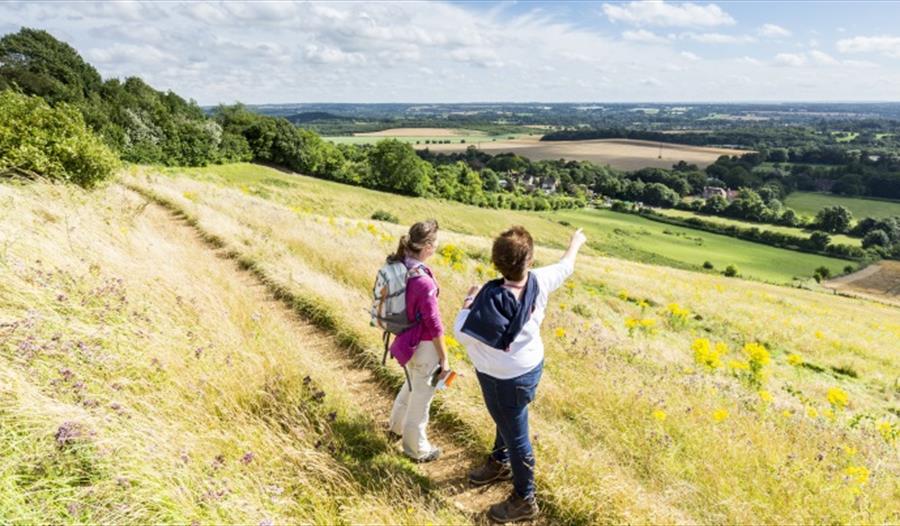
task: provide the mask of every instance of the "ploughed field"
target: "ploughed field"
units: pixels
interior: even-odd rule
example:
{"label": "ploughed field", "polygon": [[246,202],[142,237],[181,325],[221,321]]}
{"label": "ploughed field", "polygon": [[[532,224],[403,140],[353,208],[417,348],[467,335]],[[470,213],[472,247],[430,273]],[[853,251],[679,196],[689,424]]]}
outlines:
{"label": "ploughed field", "polygon": [[[610,258],[591,251],[581,256],[573,279],[552,297],[543,328],[547,366],[532,413],[540,496],[558,510],[557,522],[722,523],[883,523],[900,521],[896,504],[900,498],[896,380],[900,371],[898,308],[864,300]],[[244,165],[188,170],[135,169],[121,180],[176,209],[285,293],[312,304],[342,338],[361,343],[370,358],[380,358],[380,336],[364,317],[374,273],[407,226],[365,219],[377,207],[396,213],[404,223],[433,215],[443,227],[433,265],[441,287],[440,301],[445,324],[449,326],[469,285],[494,277],[488,261],[490,235],[516,222],[534,229],[540,243],[535,254],[539,265],[556,261],[571,229],[533,214],[481,210],[459,204],[386,195]],[[487,452],[493,432],[464,349],[450,339],[453,366],[463,374],[450,390],[440,394],[441,414],[451,414],[474,440],[474,447]]]}
{"label": "ploughed field", "polygon": [[[747,150],[705,147],[625,139],[604,139],[577,141],[540,141],[540,136],[523,136],[509,140],[485,140],[473,143],[480,149],[490,154],[513,153],[533,160],[560,159],[589,161],[603,165],[607,164],[622,170],[635,170],[648,167],[670,168],[679,161],[696,164],[701,168],[713,163],[722,155],[743,155]],[[457,143],[432,145],[416,144],[417,148],[427,148],[439,152],[453,152],[464,151],[472,142],[468,140],[466,144]]]}

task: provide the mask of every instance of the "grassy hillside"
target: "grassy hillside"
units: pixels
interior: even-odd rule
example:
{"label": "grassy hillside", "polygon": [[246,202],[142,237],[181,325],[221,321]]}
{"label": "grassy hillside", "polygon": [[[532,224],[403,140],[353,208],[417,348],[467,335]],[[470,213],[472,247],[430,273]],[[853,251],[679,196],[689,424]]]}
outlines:
{"label": "grassy hillside", "polygon": [[367,220],[377,210],[387,210],[396,215],[402,223],[409,224],[424,217],[439,217],[443,227],[457,232],[482,236],[494,235],[498,225],[513,223],[524,224],[541,244],[562,248],[572,230],[558,221],[586,228],[592,237],[592,245],[598,253],[645,262],[697,269],[707,260],[712,261],[720,271],[730,264],[736,264],[742,276],[779,283],[791,282],[795,277],[809,279],[817,267],[825,266],[838,275],[849,261],[785,250],[691,229],[670,226],[632,215],[607,211],[574,211],[539,213],[484,209],[441,200],[416,199],[283,172],[274,169],[251,164],[230,164],[203,168],[173,169],[164,173],[186,173],[199,180],[228,185],[246,194],[269,198],[299,212]]}
{"label": "grassy hillside", "polygon": [[892,216],[900,216],[900,201],[893,201],[846,197],[832,194],[808,192],[795,192],[788,195],[785,200],[785,205],[804,215],[815,216],[818,211],[829,206],[841,205],[849,209],[856,220],[866,217],[882,218]]}
{"label": "grassy hillside", "polygon": [[[540,496],[562,510],[561,521],[609,523],[823,523],[886,523],[900,520],[895,503],[900,499],[896,379],[900,373],[898,309],[849,298],[595,256],[582,257],[571,284],[553,295],[543,327],[547,367],[532,414]],[[255,177],[280,181],[263,186],[259,179],[243,183],[206,171],[167,175],[136,171],[125,180],[186,213],[203,233],[215,235],[285,293],[317,306],[340,335],[365,347],[371,357],[379,356],[379,337],[363,315],[373,274],[405,227],[359,219],[376,207],[391,208],[408,220],[434,214],[443,225],[461,226],[469,235],[443,230],[434,267],[442,287],[440,298],[445,324],[450,324],[468,286],[492,275],[485,258],[491,239],[477,234],[498,232],[514,218],[500,212],[459,216],[460,209],[423,200],[402,202],[418,209],[389,206],[397,196],[365,194],[344,186],[328,186],[304,178],[288,181],[264,173]],[[451,341],[453,363],[463,376],[442,399],[443,411],[459,419],[461,432],[473,433],[485,452],[492,438],[492,429],[464,351]],[[530,216],[542,239],[563,240],[561,226]],[[540,264],[554,261],[562,251],[542,245],[535,254]]]}
{"label": "grassy hillside", "polygon": [[840,274],[849,261],[775,248],[730,237],[662,223],[631,214],[619,213],[608,210],[586,209],[554,212],[552,218],[567,221],[575,226],[584,227],[598,249],[612,255],[628,254],[626,250],[632,251],[633,255],[628,259],[633,259],[698,269],[707,261],[712,262],[716,269],[722,270],[729,265],[735,265],[741,275],[775,283],[788,283],[795,279],[807,280],[819,266],[828,267],[833,274]]}
{"label": "grassy hillside", "polygon": [[[760,223],[756,223],[718,216],[702,214],[684,210],[659,208],[653,210],[658,213],[681,219],[695,218],[727,226],[736,226],[742,228],[756,228],[760,230],[770,231],[790,235],[802,237],[809,237],[810,233],[800,228]],[[853,246],[861,246],[861,239],[840,234],[830,234],[832,243]]]}
{"label": "grassy hillside", "polygon": [[468,522],[428,493],[419,476],[381,438],[380,428],[361,408],[349,402],[342,387],[346,380],[321,360],[331,340],[293,319],[242,278],[235,265],[213,254],[188,227],[178,226],[168,214],[118,185],[88,193],[49,185],[12,186],[0,183],[0,402],[0,518],[10,523],[234,523],[245,524],[381,522],[385,523]]}

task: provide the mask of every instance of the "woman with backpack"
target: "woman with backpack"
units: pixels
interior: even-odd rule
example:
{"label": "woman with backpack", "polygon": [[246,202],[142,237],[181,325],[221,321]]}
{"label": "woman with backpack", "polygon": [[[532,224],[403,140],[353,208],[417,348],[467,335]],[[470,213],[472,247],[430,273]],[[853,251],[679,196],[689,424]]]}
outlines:
{"label": "woman with backpack", "polygon": [[437,300],[439,288],[431,270],[425,263],[436,251],[438,224],[434,219],[411,225],[408,235],[402,235],[396,252],[388,257],[388,264],[402,263],[407,270],[405,289],[406,316],[409,326],[400,332],[390,346],[390,353],[407,370],[407,381],[396,396],[390,417],[389,428],[394,434],[402,436],[403,452],[417,462],[428,462],[438,459],[442,451],[429,443],[426,432],[429,416],[429,409],[435,393],[435,386],[429,381],[437,366],[442,369],[441,378],[450,371],[443,335],[443,328]]}
{"label": "woman with backpack", "polygon": [[533,239],[525,228],[515,225],[495,239],[492,250],[492,261],[503,277],[489,282],[482,287],[472,287],[454,324],[455,336],[466,348],[476,373],[487,408],[496,426],[495,443],[486,463],[468,474],[470,483],[479,486],[502,480],[512,479],[514,488],[509,498],[491,507],[489,513],[491,519],[500,523],[534,519],[539,512],[535,498],[534,470],[535,460],[529,436],[528,419],[528,405],[534,399],[543,368],[544,350],[540,329],[549,295],[572,274],[577,253],[586,240],[580,228],[575,232],[560,262],[529,271],[533,261]]}

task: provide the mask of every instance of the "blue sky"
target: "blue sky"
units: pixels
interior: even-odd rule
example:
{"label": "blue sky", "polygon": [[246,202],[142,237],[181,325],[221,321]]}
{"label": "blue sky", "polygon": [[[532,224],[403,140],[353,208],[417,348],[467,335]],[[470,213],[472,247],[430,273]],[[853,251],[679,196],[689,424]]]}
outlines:
{"label": "blue sky", "polygon": [[890,2],[383,2],[124,2],[8,2],[0,4],[0,33],[15,31],[21,26],[44,28],[72,45],[106,77],[138,75],[160,89],[170,89],[205,104],[240,101],[251,103],[308,102],[471,102],[482,101],[719,102],[766,101],[879,101],[900,99],[900,3]]}

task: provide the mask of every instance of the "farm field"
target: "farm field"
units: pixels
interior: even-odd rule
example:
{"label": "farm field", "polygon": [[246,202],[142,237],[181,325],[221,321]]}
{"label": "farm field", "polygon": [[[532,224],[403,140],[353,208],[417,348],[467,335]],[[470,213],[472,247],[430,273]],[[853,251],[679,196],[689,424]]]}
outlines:
{"label": "farm field", "polygon": [[[811,233],[799,228],[750,222],[710,215],[701,214],[684,210],[658,208],[653,210],[657,213],[681,219],[695,218],[728,226],[735,226],[743,228],[754,228],[803,237],[808,237]],[[861,246],[861,239],[848,236],[841,234],[830,234],[833,243],[855,246]]]}
{"label": "farm field", "polygon": [[851,211],[855,220],[865,217],[882,218],[892,216],[900,216],[900,201],[893,201],[846,197],[832,194],[812,192],[793,192],[785,198],[784,204],[801,214],[814,217],[818,211],[829,206],[841,205]]}
{"label": "farm field", "polygon": [[[488,153],[495,154],[511,152],[533,160],[558,159],[583,160],[624,170],[635,170],[647,167],[669,168],[681,160],[695,164],[702,168],[714,162],[722,155],[743,155],[746,150],[702,147],[666,143],[662,144],[648,141],[621,139],[607,139],[576,141],[540,141],[540,136],[527,136],[511,140],[498,140],[494,142],[481,142],[478,147]],[[428,145],[432,151],[443,152],[463,151],[469,145],[453,144]],[[425,148],[420,143],[416,148]]]}
{"label": "farm field", "polygon": [[603,253],[619,256],[633,254],[632,259],[678,267],[700,269],[705,261],[710,261],[718,272],[730,265],[734,265],[742,276],[775,283],[789,283],[796,279],[806,282],[818,266],[828,267],[834,275],[841,274],[845,266],[854,262],[844,260],[786,250],[692,229],[669,225],[631,214],[621,213],[603,209],[555,211],[552,217],[557,220],[565,220],[574,226],[583,227],[593,241],[592,247]]}
{"label": "farm field", "polygon": [[[553,295],[543,327],[547,366],[532,413],[540,497],[562,511],[556,522],[587,523],[812,523],[891,523],[900,519],[895,504],[900,495],[894,384],[899,373],[897,308],[856,299],[584,254],[569,285]],[[178,170],[135,169],[122,180],[184,214],[199,231],[216,239],[282,290],[326,313],[336,332],[365,345],[365,354],[378,358],[380,338],[360,313],[367,303],[372,275],[406,227],[348,216],[360,196],[336,192],[325,205],[321,189],[305,208],[284,202],[286,193],[303,194],[302,187],[276,186],[277,191],[244,189],[206,170],[183,174]],[[440,301],[445,324],[449,324],[469,285],[492,275],[484,260],[490,238],[443,229],[434,266],[441,285]],[[463,376],[441,400],[440,414],[451,414],[473,435],[475,447],[487,452],[492,434],[472,370],[459,346],[451,341],[452,364]],[[540,263],[550,263],[562,254],[559,249],[539,245],[535,256]],[[517,215],[486,226],[496,232]],[[325,212],[311,210],[315,198]],[[446,226],[453,218],[436,216]]]}
{"label": "farm field", "polygon": [[871,296],[890,301],[900,305],[900,261],[883,260],[869,266],[858,272],[829,281],[825,285],[829,288]]}
{"label": "farm field", "polygon": [[446,228],[462,233],[484,236],[495,235],[499,225],[517,223],[526,226],[539,242],[547,246],[563,248],[571,230],[558,222],[567,221],[574,225],[589,228],[594,236],[593,247],[600,253],[633,260],[697,269],[707,260],[712,261],[718,270],[722,270],[729,264],[735,264],[743,276],[779,283],[789,283],[796,277],[808,280],[818,266],[826,266],[837,276],[850,261],[785,250],[691,229],[671,226],[629,214],[607,211],[564,211],[545,213],[485,209],[448,201],[410,198],[287,173],[254,164],[234,164],[230,165],[178,170],[199,180],[231,185],[248,194],[269,198],[303,212],[330,216],[336,210],[344,210],[345,217],[366,220],[377,210],[390,210],[403,223],[411,223],[425,217],[437,217]]}
{"label": "farm field", "polygon": [[322,137],[337,144],[373,144],[386,138],[392,138],[421,147],[432,147],[437,145],[426,144],[426,141],[432,142],[449,140],[456,144],[478,144],[489,141],[502,141],[529,136],[525,134],[491,134],[477,130],[471,130],[455,128],[393,128],[376,132],[362,132],[349,136]]}

